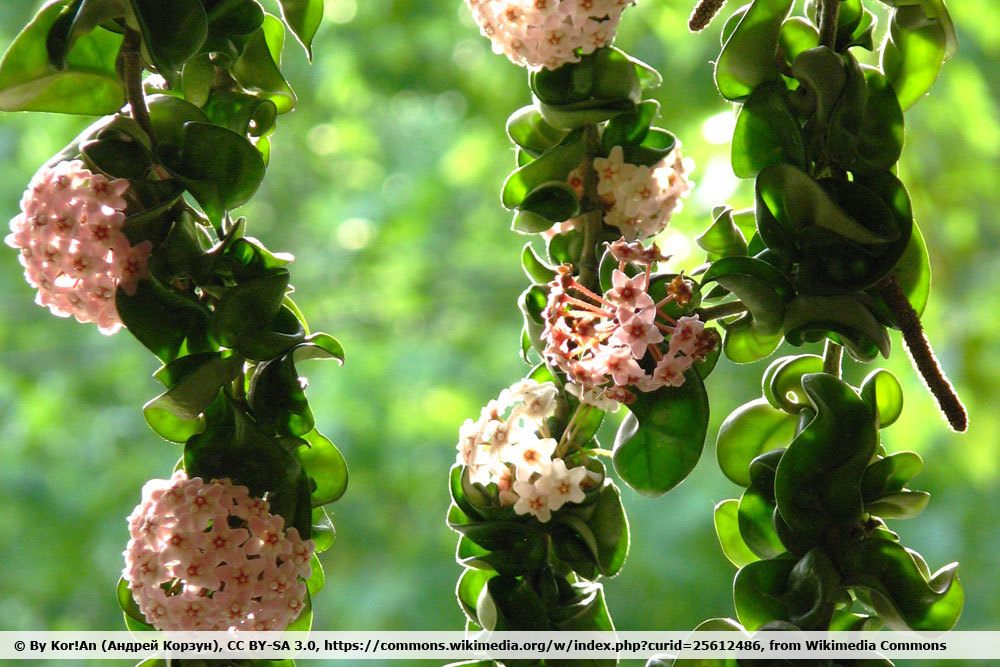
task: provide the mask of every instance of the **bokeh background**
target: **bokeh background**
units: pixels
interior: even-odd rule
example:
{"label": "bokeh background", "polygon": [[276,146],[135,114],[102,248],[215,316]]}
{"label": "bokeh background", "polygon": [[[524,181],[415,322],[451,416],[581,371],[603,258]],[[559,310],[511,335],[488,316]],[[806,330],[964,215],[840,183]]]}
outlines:
{"label": "bokeh background", "polygon": [[[294,43],[285,48],[288,76],[301,97],[299,109],[280,121],[271,168],[258,198],[243,210],[254,233],[274,249],[294,252],[296,297],[314,327],[338,335],[349,352],[345,368],[319,364],[307,368],[318,425],[340,445],[351,465],[350,492],[332,508],[339,541],[324,557],[329,585],[316,602],[317,630],[461,629],[463,618],[454,601],[456,536],[445,527],[448,473],[459,423],[527,370],[517,355],[521,319],[514,301],[526,282],[517,262],[524,239],[509,230],[509,216],[498,204],[499,187],[514,157],[502,130],[507,114],[529,101],[525,73],[489,51],[459,0],[329,0],[312,67]],[[181,450],[149,432],[138,408],[159,391],[151,376],[157,364],[127,332],[112,338],[36,307],[13,250],[0,249],[0,629],[122,629],[113,592],[127,535],[124,518],[136,503],[144,480],[168,475]],[[935,567],[959,559],[968,597],[959,629],[1000,629],[1000,578],[998,574],[1000,475],[1000,313],[997,294],[1000,269],[1000,6],[990,0],[952,2],[962,45],[931,94],[907,115],[908,139],[901,170],[932,252],[934,292],[924,321],[943,362],[969,406],[972,426],[968,435],[952,435],[909,367],[897,336],[893,358],[885,363],[905,384],[907,406],[900,421],[885,433],[888,450],[915,449],[928,463],[916,486],[934,494],[929,508],[919,519],[893,525]],[[732,614],[730,588],[733,572],[717,545],[712,525],[712,504],[739,493],[714,463],[713,433],[732,408],[760,395],[759,378],[765,363],[742,368],[724,361],[708,382],[714,416],[703,460],[689,480],[659,501],[624,492],[633,532],[631,555],[622,575],[606,583],[609,603],[620,630],[688,629],[704,618]],[[701,261],[692,240],[717,203],[749,204],[749,184],[738,182],[729,169],[727,140],[734,112],[713,90],[710,60],[717,54],[719,24],[697,37],[686,32],[688,1],[644,0],[627,12],[618,43],[664,73],[662,125],[676,132],[697,164],[697,190],[661,240],[683,266]],[[23,189],[37,167],[68,142],[87,121],[55,115],[0,115],[0,213],[13,218]],[[5,48],[38,5],[34,0],[0,2],[0,46]],[[849,363],[848,374],[857,380],[870,370]]]}

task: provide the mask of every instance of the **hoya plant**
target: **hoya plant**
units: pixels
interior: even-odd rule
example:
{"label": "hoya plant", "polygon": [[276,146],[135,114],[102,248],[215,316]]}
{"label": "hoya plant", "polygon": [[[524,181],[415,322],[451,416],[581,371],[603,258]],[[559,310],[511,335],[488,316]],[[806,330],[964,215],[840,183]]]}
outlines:
{"label": "hoya plant", "polygon": [[[889,329],[898,329],[914,364],[954,431],[967,429],[966,412],[931,351],[919,321],[930,289],[929,257],[905,186],[895,172],[904,140],[904,112],[928,92],[956,42],[947,9],[941,0],[889,1],[888,28],[880,45],[875,45],[876,14],[860,0],[807,1],[800,14],[791,0],[755,0],[733,12],[724,28],[714,77],[721,96],[740,106],[732,146],[732,165],[737,176],[754,179],[756,204],[750,212],[718,208],[712,226],[697,240],[709,255],[699,278],[711,303],[740,303],[743,314],[724,320],[724,353],[735,362],[748,363],[769,357],[783,340],[800,348],[823,341],[822,355],[806,353],[774,359],[762,376],[762,396],[736,409],[724,422],[717,437],[717,456],[724,475],[745,490],[739,498],[717,504],[714,523],[724,552],[738,570],[733,585],[736,619],[707,620],[698,629],[749,632],[760,630],[948,630],[957,623],[965,598],[955,562],[933,571],[917,551],[904,546],[887,521],[914,518],[928,505],[929,494],[910,487],[924,464],[916,452],[887,450],[879,435],[901,415],[903,395],[899,382],[886,370],[872,370],[858,387],[842,379],[843,356],[862,364],[890,354]],[[721,3],[705,3],[692,15],[692,29],[702,28]],[[892,664],[875,655],[849,664]],[[719,660],[701,664],[733,665],[740,661]]]}
{"label": "hoya plant", "polygon": [[[966,412],[934,356],[919,321],[930,289],[929,257],[905,187],[896,174],[904,136],[903,111],[927,93],[956,43],[952,24],[941,0],[890,1],[889,24],[880,47],[875,45],[876,14],[859,0],[810,1],[793,14],[794,0],[756,0],[736,10],[723,29],[723,48],[715,62],[718,91],[740,109],[732,146],[732,167],[739,177],[755,179],[756,206],[743,212],[721,205],[699,241],[706,262],[685,276],[650,241],[663,230],[690,188],[690,165],[674,136],[654,125],[659,105],[645,96],[660,76],[612,43],[622,12],[632,2],[535,2],[468,0],[474,18],[497,52],[528,68],[533,104],[514,113],[506,125],[517,163],[502,188],[502,204],[513,212],[513,230],[536,238],[524,246],[521,263],[532,284],[520,298],[525,323],[520,350],[533,369],[461,428],[448,525],[460,534],[457,557],[464,569],[456,592],[470,629],[612,629],[598,579],[617,573],[628,547],[628,525],[606,459],[623,482],[642,495],[659,496],[681,483],[698,462],[707,436],[709,404],[704,382],[721,355],[743,365],[770,358],[783,342],[805,350],[770,362],[762,377],[762,395],[729,415],[716,439],[723,474],[745,489],[742,498],[719,503],[714,520],[725,553],[739,569],[733,588],[737,619],[708,620],[700,629],[737,631],[896,628],[937,631],[953,627],[962,609],[963,592],[954,563],[932,572],[920,554],[903,546],[886,521],[917,516],[930,496],[908,486],[923,465],[916,452],[887,452],[879,437],[902,410],[902,388],[888,371],[876,369],[856,388],[841,378],[844,359],[863,365],[891,354],[889,329],[898,329],[914,364],[955,431],[967,429]],[[608,410],[626,410],[611,449],[594,437]],[[704,28],[724,2],[705,0],[691,16],[691,29]]]}
{"label": "hoya plant", "polygon": [[50,0],[13,41],[0,64],[0,110],[60,113],[101,117],[42,166],[28,187],[6,242],[18,252],[37,302],[58,316],[95,324],[108,335],[125,328],[163,364],[154,374],[165,390],[145,404],[142,411],[153,433],[178,446],[179,460],[169,480],[151,480],[129,521],[130,535],[117,596],[130,629],[308,629],[312,619],[310,599],[325,582],[317,554],[330,546],[335,532],[324,506],[340,498],[347,485],[347,466],[337,447],[319,432],[297,366],[309,359],[345,359],[341,344],[327,333],[313,332],[292,298],[290,255],[272,251],[248,233],[248,221],[231,213],[252,198],[264,178],[277,119],[295,107],[296,96],[279,68],[287,30],[309,51],[324,11],[322,0],[281,0],[279,18],[254,0]]}
{"label": "hoya plant", "polygon": [[[515,147],[515,166],[502,188],[502,204],[513,212],[513,230],[533,237],[523,248],[522,265],[530,284],[519,299],[524,321],[520,352],[532,369],[462,426],[456,463],[451,472],[449,526],[461,535],[456,556],[463,569],[456,592],[470,630],[612,630],[614,626],[600,580],[620,572],[629,550],[629,528],[619,489],[609,476],[609,464],[625,483],[646,496],[661,496],[682,481],[697,463],[706,437],[709,413],[704,381],[720,355],[720,332],[707,324],[732,310],[703,308],[701,286],[675,270],[650,239],[664,230],[692,187],[689,176],[693,168],[675,135],[654,125],[660,105],[645,94],[660,83],[659,73],[612,44],[622,12],[632,3],[614,0],[534,2],[468,1],[476,22],[498,52],[527,68],[533,103],[512,113],[506,131]],[[628,412],[612,448],[604,448],[595,437],[608,412],[623,408]]]}

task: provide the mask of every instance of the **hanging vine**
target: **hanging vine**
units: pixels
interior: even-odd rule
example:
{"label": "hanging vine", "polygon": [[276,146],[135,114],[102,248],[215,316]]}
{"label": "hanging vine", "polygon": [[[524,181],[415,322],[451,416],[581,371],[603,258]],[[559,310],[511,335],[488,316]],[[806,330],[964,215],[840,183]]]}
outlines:
{"label": "hanging vine", "polygon": [[[629,548],[629,528],[617,486],[610,480],[604,459],[610,458],[623,481],[644,495],[658,496],[672,489],[694,468],[703,447],[708,421],[708,403],[703,381],[719,357],[719,333],[704,323],[732,311],[701,309],[701,288],[688,277],[665,269],[668,260],[649,239],[664,230],[690,189],[690,165],[674,135],[653,125],[660,104],[644,94],[662,81],[656,71],[611,44],[623,10],[633,3],[616,0],[536,3],[470,0],[472,15],[497,52],[528,68],[533,103],[510,116],[506,130],[516,149],[516,167],[502,187],[502,204],[514,212],[513,230],[537,238],[523,247],[522,266],[532,283],[519,300],[524,319],[521,352],[533,369],[462,426],[456,464],[452,469],[449,526],[461,535],[456,558],[463,567],[456,594],[471,630],[613,630],[600,579],[620,572]],[[612,450],[604,449],[595,436],[607,413],[624,405],[629,409]]]}
{"label": "hanging vine", "polygon": [[36,301],[56,315],[94,323],[107,335],[124,327],[164,364],[154,375],[166,390],[143,407],[145,418],[156,434],[184,448],[171,479],[149,481],[131,518],[125,570],[117,592],[129,629],[309,629],[312,617],[310,598],[324,585],[323,569],[315,554],[331,546],[334,529],[323,506],[340,498],[347,486],[347,465],[337,448],[318,431],[296,365],[308,359],[344,359],[343,347],[327,333],[312,333],[291,296],[289,255],[271,252],[229,213],[252,198],[264,178],[277,117],[294,109],[296,96],[279,69],[286,25],[308,52],[322,16],[323,2],[281,0],[282,18],[268,14],[256,0],[53,0],[46,3],[10,46],[0,66],[0,110],[103,115],[38,172],[27,190],[6,242],[19,250],[28,283],[38,291]]}
{"label": "hanging vine", "polygon": [[[755,178],[756,208],[750,211],[717,210],[714,224],[698,241],[709,254],[700,282],[716,284],[705,298],[714,303],[744,303],[747,314],[723,320],[725,353],[734,361],[748,363],[771,355],[782,340],[797,346],[825,340],[824,353],[779,357],[763,373],[763,397],[739,407],[724,422],[717,437],[717,458],[727,478],[745,489],[740,498],[721,502],[715,509],[715,526],[725,555],[738,569],[733,586],[736,619],[712,619],[699,630],[870,630],[885,626],[897,630],[942,631],[955,626],[965,598],[955,562],[932,572],[919,553],[902,545],[885,520],[914,518],[927,506],[929,494],[908,487],[924,464],[916,452],[887,452],[879,433],[894,423],[902,411],[903,389],[887,370],[873,370],[857,388],[841,378],[844,349],[858,363],[891,353],[887,328],[899,329],[915,366],[955,431],[967,429],[966,412],[931,351],[918,317],[929,297],[930,273],[927,248],[915,221],[907,190],[896,174],[904,137],[903,111],[928,92],[956,41],[943,1],[891,2],[887,37],[877,49],[872,39],[877,17],[859,0],[808,1],[803,15],[792,14],[793,0],[755,0],[735,11],[725,26],[715,74],[720,94],[741,105],[732,145],[732,165],[738,177]],[[704,2],[692,16],[692,29],[703,27],[722,3]],[[890,664],[879,655],[837,664]],[[865,51],[876,55],[879,66],[858,63]],[[716,660],[697,664],[735,665],[744,661]],[[654,659],[649,665],[675,664]]]}

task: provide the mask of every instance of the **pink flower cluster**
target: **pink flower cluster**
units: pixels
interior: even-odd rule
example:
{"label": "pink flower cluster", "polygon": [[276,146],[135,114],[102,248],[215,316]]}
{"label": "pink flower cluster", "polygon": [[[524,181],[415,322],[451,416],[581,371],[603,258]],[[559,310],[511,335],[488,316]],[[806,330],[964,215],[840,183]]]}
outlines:
{"label": "pink flower cluster", "polygon": [[125,552],[124,576],[139,607],[147,620],[160,630],[224,630],[281,631],[301,614],[306,600],[306,580],[311,574],[310,561],[315,548],[312,540],[302,540],[295,528],[284,529],[284,519],[269,513],[267,501],[251,497],[247,489],[222,479],[205,484],[199,477],[190,479],[180,470],[169,480],[152,480],[144,486],[142,502],[128,518],[131,537]]}
{"label": "pink flower cluster", "polygon": [[491,40],[494,52],[503,53],[514,63],[535,70],[543,68],[554,69],[567,63],[578,62],[581,55],[589,54],[611,42],[617,29],[622,13],[635,0],[466,0],[483,35]]}
{"label": "pink flower cluster", "polygon": [[[665,386],[681,386],[685,380],[684,372],[708,354],[718,342],[718,336],[696,317],[688,316],[674,319],[662,309],[672,301],[684,306],[692,298],[689,286],[680,275],[667,285],[667,296],[657,304],[648,293],[651,275],[650,261],[659,254],[657,250],[619,241],[612,245],[612,251],[619,260],[619,268],[612,273],[613,288],[601,296],[578,282],[568,266],[561,267],[556,279],[549,284],[549,299],[544,314],[545,359],[566,373],[569,381],[566,389],[585,402],[606,409],[616,409],[619,402],[630,403],[634,398],[630,386],[647,393]],[[624,272],[628,262],[645,264],[645,270],[632,277]],[[648,355],[655,366],[649,372],[640,364]]]}
{"label": "pink flower cluster", "polygon": [[147,241],[132,247],[121,230],[125,219],[126,202],[123,196],[130,186],[127,180],[113,180],[90,171],[79,161],[67,161],[40,170],[32,180],[21,201],[22,212],[11,221],[7,244],[19,250],[27,282],[38,290],[36,302],[60,317],[74,316],[79,322],[95,322],[103,334],[113,334],[122,327],[115,305],[115,289],[120,286],[129,294],[134,293],[136,282],[146,273],[151,244]]}
{"label": "pink flower cluster", "polygon": [[[653,167],[648,167],[625,162],[623,148],[616,145],[610,152],[608,158],[596,158],[592,163],[599,176],[597,191],[606,206],[605,223],[619,228],[624,238],[629,241],[650,238],[662,232],[667,226],[673,214],[681,210],[682,200],[691,190],[692,184],[686,175],[693,170],[693,161],[683,158],[679,144],[673,151]],[[573,184],[573,174],[569,179]]]}
{"label": "pink flower cluster", "polygon": [[568,468],[564,459],[553,456],[559,445],[547,432],[546,419],[555,414],[558,389],[551,382],[539,383],[531,379],[525,379],[502,391],[498,398],[489,402],[482,410],[479,420],[467,420],[460,429],[456,462],[468,467],[471,482],[485,486],[495,484],[501,506],[512,506],[517,515],[530,514],[542,522],[549,521],[552,513],[567,503],[581,503],[584,499],[584,489],[595,483],[585,466]]}

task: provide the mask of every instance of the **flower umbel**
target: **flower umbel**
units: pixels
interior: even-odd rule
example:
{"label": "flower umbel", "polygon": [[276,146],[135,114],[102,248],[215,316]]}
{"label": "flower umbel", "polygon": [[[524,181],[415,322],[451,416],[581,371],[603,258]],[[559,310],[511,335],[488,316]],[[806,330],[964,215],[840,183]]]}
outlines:
{"label": "flower umbel", "polygon": [[[568,390],[586,402],[605,409],[616,407],[617,402],[630,402],[634,397],[632,388],[649,393],[664,386],[678,386],[684,382],[684,372],[714,349],[718,339],[713,331],[705,329],[703,321],[691,315],[675,319],[663,310],[669,302],[685,306],[691,297],[691,288],[680,275],[666,285],[666,296],[656,304],[650,294],[651,260],[660,253],[654,249],[643,249],[641,244],[619,241],[612,245],[612,253],[623,258],[612,275],[613,288],[600,296],[578,282],[569,267],[562,267],[556,279],[549,284],[549,300],[543,315],[545,326],[543,333],[546,361],[566,373],[570,383]],[[625,256],[645,266],[634,275],[627,274]]]}
{"label": "flower umbel", "polygon": [[115,303],[115,292],[119,286],[128,294],[134,293],[136,282],[146,274],[151,245],[148,241],[132,247],[122,230],[125,219],[125,195],[130,185],[125,179],[111,180],[100,174],[94,174],[79,161],[67,161],[43,168],[36,174],[21,201],[22,212],[11,221],[7,244],[19,250],[27,282],[38,290],[36,302],[60,317],[74,316],[79,322],[95,322],[103,334],[113,334],[122,327]]}
{"label": "flower umbel", "polygon": [[481,33],[491,40],[494,52],[503,53],[514,63],[535,70],[543,68],[554,69],[566,63],[579,62],[581,55],[586,55],[610,43],[613,39],[623,11],[633,0],[466,0]]}
{"label": "flower umbel", "polygon": [[[483,409],[479,421],[467,420],[460,432],[457,462],[468,467],[470,480],[483,486],[495,485],[500,505],[513,508],[517,515],[530,514],[543,523],[549,521],[552,513],[568,502],[580,503],[584,496],[583,488],[589,481],[586,466],[568,468],[564,460],[553,456],[557,447],[557,441],[549,435],[545,421],[555,414],[558,389],[550,382],[540,383],[527,378],[502,391],[497,400],[490,401]],[[497,434],[502,434],[502,443],[496,443]]]}
{"label": "flower umbel", "polygon": [[314,546],[312,540],[302,540],[294,527],[285,529],[283,518],[268,513],[267,501],[251,498],[247,489],[222,479],[205,484],[199,477],[188,479],[185,471],[177,471],[170,480],[151,480],[143,489],[143,500],[128,519],[131,538],[124,553],[126,565],[123,574],[142,613],[159,630],[234,630],[281,631],[299,616],[304,606]]}

